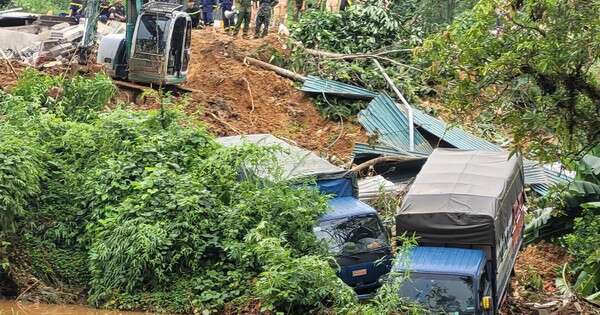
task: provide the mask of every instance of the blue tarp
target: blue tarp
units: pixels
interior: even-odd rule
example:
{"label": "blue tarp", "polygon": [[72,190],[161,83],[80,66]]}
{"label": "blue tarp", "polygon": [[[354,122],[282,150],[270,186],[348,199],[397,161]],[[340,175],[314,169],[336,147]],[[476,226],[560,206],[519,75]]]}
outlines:
{"label": "blue tarp", "polygon": [[320,192],[324,194],[331,194],[335,196],[335,198],[346,197],[353,197],[353,187],[352,178],[344,178],[325,180],[321,180],[317,181],[317,186]]}
{"label": "blue tarp", "polygon": [[330,210],[319,219],[319,221],[325,221],[349,217],[359,215],[375,214],[378,212],[366,204],[352,197],[342,197],[340,198],[334,198],[329,200],[329,204]]}

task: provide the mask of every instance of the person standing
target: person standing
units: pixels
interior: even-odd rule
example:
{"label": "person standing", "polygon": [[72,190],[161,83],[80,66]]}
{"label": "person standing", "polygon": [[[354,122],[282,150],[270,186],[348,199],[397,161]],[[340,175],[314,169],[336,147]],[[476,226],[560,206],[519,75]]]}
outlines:
{"label": "person standing", "polygon": [[239,32],[240,27],[242,23],[244,24],[243,29],[243,36],[247,36],[249,28],[250,21],[252,9],[252,0],[239,0],[239,13],[237,22],[235,26],[234,34],[232,35],[236,36]]}
{"label": "person standing", "polygon": [[126,21],[125,10],[122,0],[116,0],[112,7],[111,8],[111,18],[114,20],[121,21],[119,22],[124,22]]}
{"label": "person standing", "polygon": [[82,0],[72,0],[70,3],[70,15],[71,17],[75,17],[78,21],[82,14],[82,9],[83,5]]}
{"label": "person standing", "polygon": [[103,23],[107,23],[110,16],[111,5],[110,4],[108,0],[102,0],[100,1],[99,10],[99,21]]}
{"label": "person standing", "polygon": [[215,6],[216,5],[215,0],[202,0],[202,14],[204,25],[213,25],[214,20],[213,19],[213,6]]}
{"label": "person standing", "polygon": [[[270,22],[271,14],[272,9],[278,4],[278,0],[259,0],[259,8],[258,13],[256,18],[255,33],[255,37],[263,37],[267,35]],[[263,29],[261,34],[261,28]]]}
{"label": "person standing", "polygon": [[[222,14],[223,24],[225,31],[227,31],[232,27],[234,26],[234,15],[232,12],[233,0],[221,0],[221,12]],[[226,12],[229,12],[230,16],[228,17],[226,16]]]}

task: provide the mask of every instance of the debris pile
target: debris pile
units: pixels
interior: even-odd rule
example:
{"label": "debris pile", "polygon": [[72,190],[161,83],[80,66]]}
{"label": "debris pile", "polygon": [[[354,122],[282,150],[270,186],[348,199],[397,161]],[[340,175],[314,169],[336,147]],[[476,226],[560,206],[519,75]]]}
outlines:
{"label": "debris pile", "polygon": [[[44,15],[40,16],[22,12],[16,12],[12,9],[8,12],[0,12],[0,47],[2,58],[17,60],[32,66],[43,66],[50,67],[67,62],[73,55],[83,36],[85,19],[78,21],[71,17],[53,16]],[[124,23],[110,20],[107,24],[99,23],[98,28],[98,38],[108,34],[124,32]],[[12,19],[6,19],[7,15]]]}
{"label": "debris pile", "polygon": [[219,136],[259,133],[270,133],[279,137],[295,141],[298,145],[326,156],[334,163],[338,164],[349,159],[354,143],[366,141],[366,136],[359,126],[351,121],[331,122],[320,116],[310,97],[295,87],[292,81],[281,77],[272,72],[244,64],[244,57],[263,50],[267,46],[280,50],[283,45],[276,35],[272,34],[261,40],[234,39],[227,35],[211,29],[194,30],[192,37],[192,55],[189,67],[187,87],[195,90],[192,96],[192,101],[188,109],[188,113],[200,113],[202,120],[206,122],[210,130]]}

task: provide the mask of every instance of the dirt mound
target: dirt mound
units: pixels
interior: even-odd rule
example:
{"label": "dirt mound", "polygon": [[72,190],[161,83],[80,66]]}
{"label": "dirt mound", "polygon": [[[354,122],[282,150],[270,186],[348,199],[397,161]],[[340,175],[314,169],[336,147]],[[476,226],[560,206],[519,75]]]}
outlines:
{"label": "dirt mound", "polygon": [[[17,82],[17,79],[10,66],[6,60],[0,59],[0,89],[7,91],[11,89]],[[11,61],[12,66],[19,75],[27,67],[22,64],[17,62]]]}
{"label": "dirt mound", "polygon": [[[515,267],[515,275],[511,281],[511,292],[509,292],[508,303],[504,303],[502,314],[535,314],[539,312],[530,306],[534,303],[542,303],[559,300],[558,293],[558,289],[556,288],[555,281],[565,263],[569,262],[571,258],[565,249],[559,246],[552,244],[543,242],[538,244],[528,246],[519,253]],[[566,313],[558,312],[555,314],[568,314]]]}
{"label": "dirt mound", "polygon": [[358,141],[366,141],[366,136],[359,126],[348,122],[341,124],[328,121],[320,116],[310,98],[296,88],[293,82],[268,71],[244,64],[244,57],[268,48],[282,51],[282,43],[276,35],[272,34],[265,38],[252,40],[232,37],[212,30],[195,30],[192,36],[192,54],[186,87],[200,91],[193,94],[191,107],[187,109],[191,113],[201,112],[201,119],[207,122],[210,130],[220,136],[257,133],[271,133],[277,136],[295,141],[302,147],[328,155],[333,155],[346,160],[350,155],[353,144]]}

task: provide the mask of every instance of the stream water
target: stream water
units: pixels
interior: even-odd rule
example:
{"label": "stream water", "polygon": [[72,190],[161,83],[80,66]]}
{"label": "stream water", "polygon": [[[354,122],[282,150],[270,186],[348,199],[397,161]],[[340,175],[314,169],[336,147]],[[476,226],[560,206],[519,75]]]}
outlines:
{"label": "stream water", "polygon": [[0,315],[134,315],[149,314],[151,313],[115,311],[101,310],[81,305],[66,305],[60,304],[56,305],[18,302],[11,300],[0,300]]}

